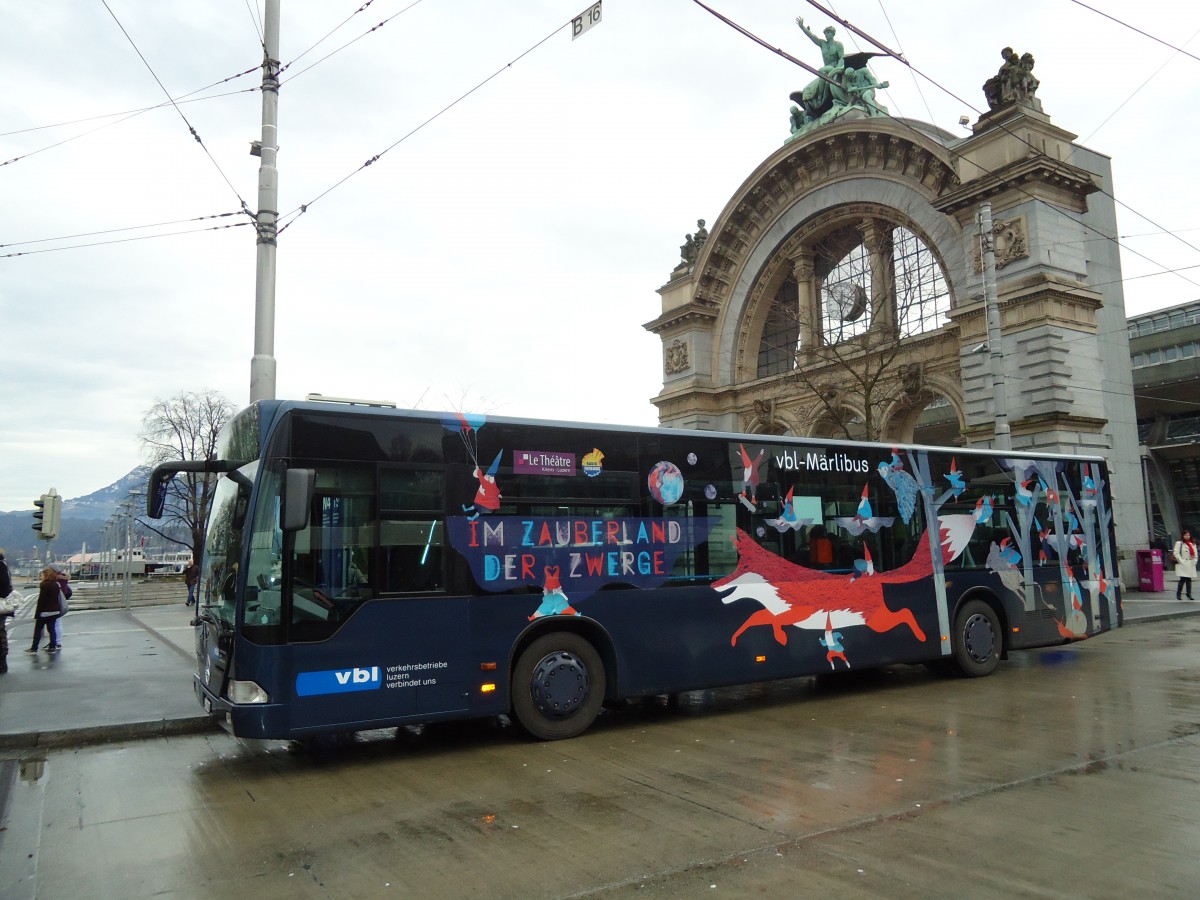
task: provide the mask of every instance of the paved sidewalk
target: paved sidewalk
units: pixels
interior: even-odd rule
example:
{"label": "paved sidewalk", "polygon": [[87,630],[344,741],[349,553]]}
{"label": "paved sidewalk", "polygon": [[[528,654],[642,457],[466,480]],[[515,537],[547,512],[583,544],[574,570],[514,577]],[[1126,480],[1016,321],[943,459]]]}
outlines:
{"label": "paved sidewalk", "polygon": [[[184,606],[178,586],[159,590],[160,603],[151,605],[155,588],[144,588],[127,610],[122,606],[90,609],[86,591],[77,591],[78,601],[63,621],[63,651],[52,654],[42,649],[36,654],[24,653],[31,641],[32,621],[27,603],[15,620],[8,619],[10,646],[8,674],[0,675],[0,750],[35,747],[49,748],[215,730],[214,720],[203,713],[192,691],[192,675],[195,665],[191,608]],[[1174,578],[1169,575],[1169,591],[1154,593],[1130,591],[1124,594],[1125,625],[1200,614],[1200,591],[1195,602],[1174,600]]]}
{"label": "paved sidewalk", "polygon": [[38,654],[28,654],[33,625],[31,617],[8,618],[9,638],[8,673],[0,676],[0,749],[19,747],[58,747],[211,730],[217,727],[195,699],[191,684],[195,666],[191,609],[180,602],[168,605],[72,611],[61,620],[63,650],[47,653],[45,636]]}

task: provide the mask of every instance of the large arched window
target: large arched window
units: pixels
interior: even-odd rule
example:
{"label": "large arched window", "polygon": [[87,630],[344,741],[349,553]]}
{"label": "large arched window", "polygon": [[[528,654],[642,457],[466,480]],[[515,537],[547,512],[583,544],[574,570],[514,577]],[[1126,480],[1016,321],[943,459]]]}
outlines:
{"label": "large arched window", "polygon": [[803,242],[800,260],[812,279],[799,284],[793,274],[786,276],[776,289],[765,318],[758,347],[757,378],[794,371],[798,354],[806,340],[827,346],[870,335],[862,349],[870,349],[925,334],[947,325],[951,297],[937,257],[917,234],[903,224],[876,217],[845,220]]}
{"label": "large arched window", "polygon": [[797,285],[794,279],[788,278],[779,289],[769,309],[759,349],[757,372],[758,378],[788,372],[794,368],[799,336],[799,325]]}
{"label": "large arched window", "polygon": [[904,226],[872,221],[869,228],[854,225],[839,231],[814,245],[818,274],[826,270],[820,287],[821,335],[825,343],[836,343],[864,334],[873,327],[894,325],[898,338],[910,338],[942,327],[948,323],[949,293],[945,279],[934,255],[918,236]]}

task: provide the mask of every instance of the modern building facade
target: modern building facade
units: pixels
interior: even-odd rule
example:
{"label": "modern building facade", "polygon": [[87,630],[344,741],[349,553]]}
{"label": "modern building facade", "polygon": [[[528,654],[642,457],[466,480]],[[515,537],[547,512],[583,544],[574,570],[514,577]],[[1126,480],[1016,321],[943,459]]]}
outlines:
{"label": "modern building facade", "polygon": [[1156,542],[1174,542],[1185,528],[1200,528],[1200,390],[1200,300],[1129,318],[1128,326],[1132,371],[1146,486],[1146,504],[1150,513],[1151,531]]}

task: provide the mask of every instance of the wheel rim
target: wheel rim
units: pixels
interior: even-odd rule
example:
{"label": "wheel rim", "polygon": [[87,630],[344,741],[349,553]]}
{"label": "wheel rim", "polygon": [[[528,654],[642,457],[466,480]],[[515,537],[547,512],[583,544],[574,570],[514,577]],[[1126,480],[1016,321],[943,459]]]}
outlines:
{"label": "wheel rim", "polygon": [[533,669],[530,682],[530,694],[534,704],[541,713],[549,718],[564,719],[576,712],[589,695],[590,682],[587,666],[577,657],[562,650],[546,655]]}
{"label": "wheel rim", "polygon": [[986,663],[994,653],[996,642],[996,636],[991,623],[987,616],[977,613],[971,616],[965,624],[963,633],[964,641],[964,648],[968,657],[973,661],[980,664]]}

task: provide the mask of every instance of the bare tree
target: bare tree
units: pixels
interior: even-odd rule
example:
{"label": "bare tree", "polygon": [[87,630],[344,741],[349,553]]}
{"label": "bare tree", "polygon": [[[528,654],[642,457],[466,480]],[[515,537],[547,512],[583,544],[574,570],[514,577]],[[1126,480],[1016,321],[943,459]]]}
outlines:
{"label": "bare tree", "polygon": [[[175,460],[203,460],[215,457],[219,432],[237,411],[231,402],[219,392],[205,390],[201,392],[185,392],[165,400],[158,398],[144,416],[140,435],[148,462],[152,465]],[[215,486],[215,476],[202,473],[180,473],[167,488],[167,500],[159,528],[149,527],[167,540],[190,547],[195,559],[203,545],[206,521]],[[186,541],[172,535],[186,534]]]}
{"label": "bare tree", "polygon": [[793,281],[784,288],[798,293],[781,298],[772,311],[778,344],[798,347],[793,359],[778,359],[792,382],[819,403],[821,423],[830,431],[851,440],[885,441],[889,414],[897,408],[927,402],[921,366],[910,354],[911,339],[943,325],[946,302],[945,285],[928,251],[908,230],[876,228],[867,240],[858,229],[850,229],[812,246],[813,278],[810,289],[801,292]]}

